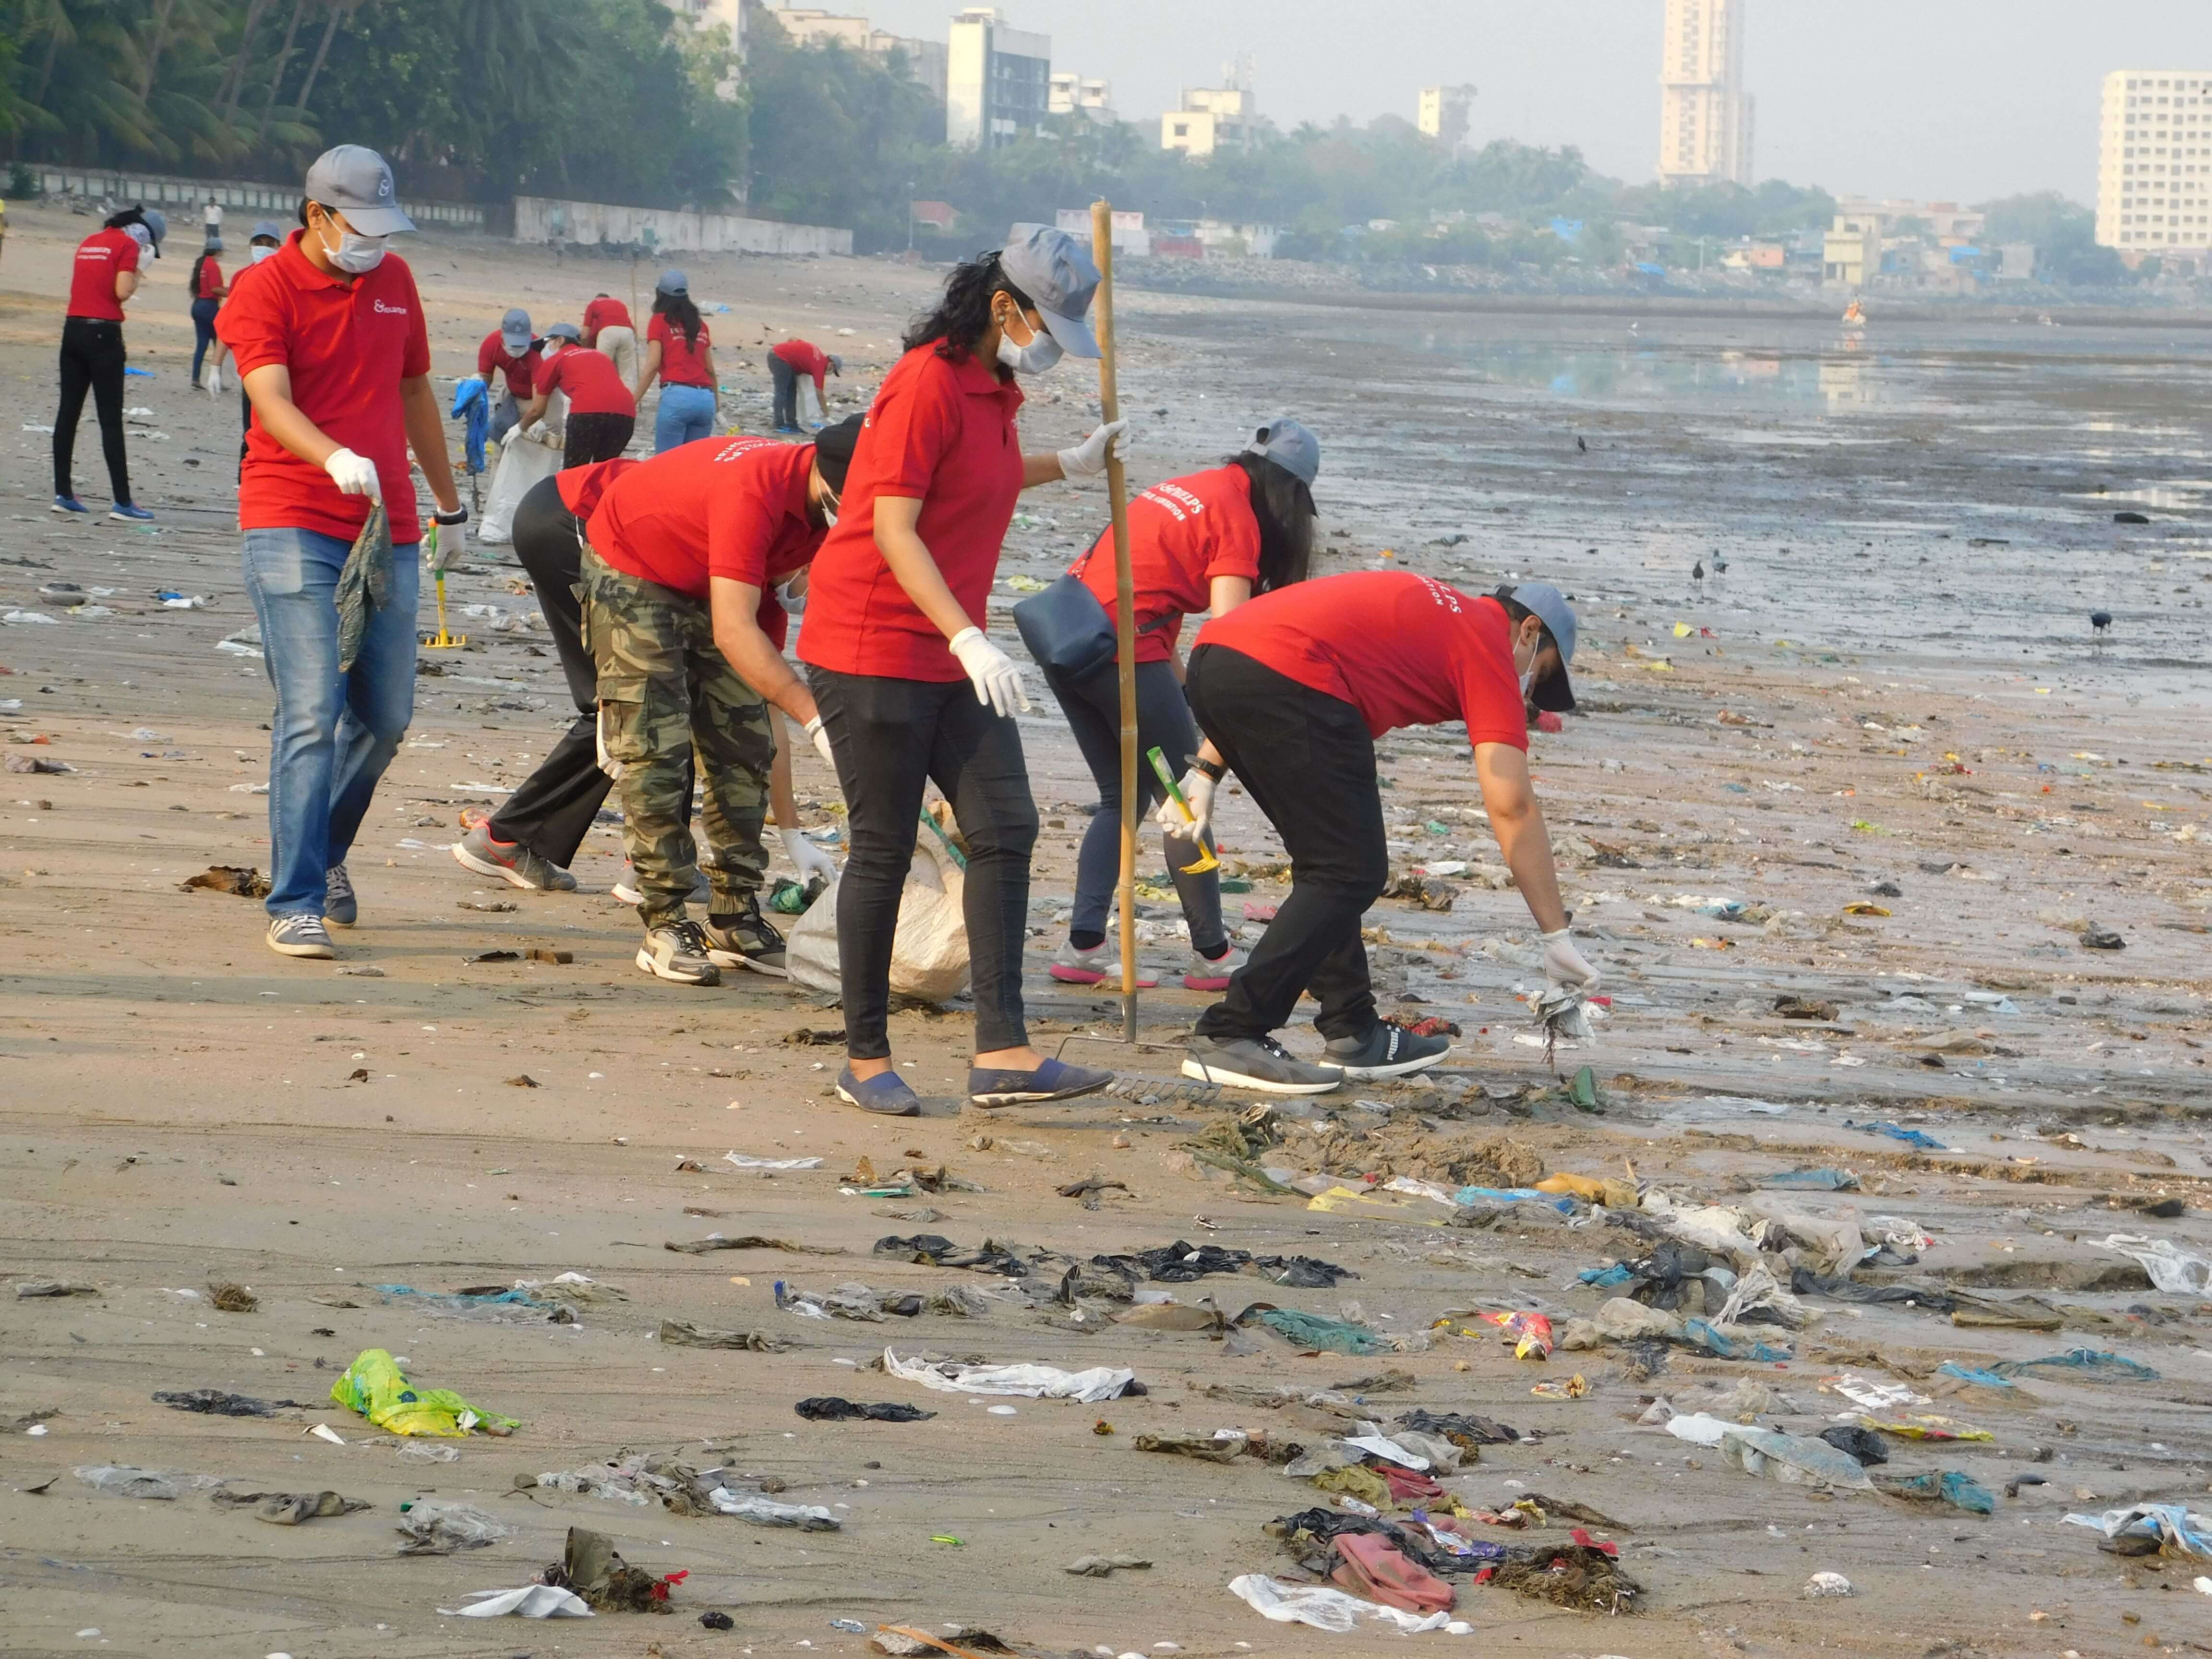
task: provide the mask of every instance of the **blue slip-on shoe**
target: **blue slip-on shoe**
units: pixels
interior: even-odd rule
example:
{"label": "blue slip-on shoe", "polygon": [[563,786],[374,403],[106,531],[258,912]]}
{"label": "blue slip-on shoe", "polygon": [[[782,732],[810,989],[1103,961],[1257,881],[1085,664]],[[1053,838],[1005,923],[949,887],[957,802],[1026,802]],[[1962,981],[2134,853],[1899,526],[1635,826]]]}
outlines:
{"label": "blue slip-on shoe", "polygon": [[848,1066],[842,1071],[835,1086],[838,1097],[868,1112],[879,1115],[908,1117],[921,1115],[921,1101],[908,1085],[893,1071],[864,1080],[856,1078]]}
{"label": "blue slip-on shoe", "polygon": [[134,503],[124,502],[112,505],[109,515],[110,520],[127,522],[151,522],[155,516],[149,510]]}
{"label": "blue slip-on shoe", "polygon": [[986,1108],[1050,1102],[1075,1097],[1100,1091],[1113,1082],[1115,1075],[1110,1071],[1068,1065],[1054,1058],[1048,1058],[1034,1071],[971,1068],[969,1077],[969,1097],[973,1103]]}
{"label": "blue slip-on shoe", "polygon": [[72,495],[57,494],[53,498],[51,506],[51,510],[58,514],[88,514],[89,509],[80,501]]}

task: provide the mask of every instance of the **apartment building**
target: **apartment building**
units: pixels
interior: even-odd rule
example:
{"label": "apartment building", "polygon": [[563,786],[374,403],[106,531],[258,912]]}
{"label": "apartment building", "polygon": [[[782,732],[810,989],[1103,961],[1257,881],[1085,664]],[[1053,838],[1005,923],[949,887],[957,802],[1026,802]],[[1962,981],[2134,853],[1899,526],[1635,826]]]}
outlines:
{"label": "apartment building", "polygon": [[1744,16],[1749,0],[1666,0],[1662,43],[1660,179],[1665,185],[1752,184],[1754,104],[1746,90],[1743,72]]}
{"label": "apartment building", "polygon": [[886,58],[895,51],[903,53],[910,77],[942,102],[947,94],[947,43],[901,36],[873,26],[868,18],[810,8],[784,6],[762,14],[779,25],[794,43],[812,46],[834,42],[845,49]]}
{"label": "apartment building", "polygon": [[1470,125],[1470,108],[1478,89],[1474,84],[1427,86],[1419,89],[1417,123],[1419,131],[1454,149],[1465,141]]}
{"label": "apartment building", "polygon": [[1204,157],[1223,149],[1248,149],[1256,142],[1258,118],[1253,94],[1248,87],[1182,89],[1180,109],[1161,116],[1161,145],[1164,149],[1180,150],[1194,157]]}
{"label": "apartment building", "polygon": [[1073,72],[1054,71],[1049,76],[1048,105],[1049,112],[1055,115],[1081,114],[1101,125],[1112,125],[1117,118],[1113,105],[1110,81],[1102,78],[1081,76]]}
{"label": "apartment building", "polygon": [[947,49],[947,142],[953,144],[995,147],[1044,131],[1050,100],[1050,36],[1014,27],[995,7],[970,7],[955,15],[951,21]]}
{"label": "apartment building", "polygon": [[2096,234],[2098,242],[2128,254],[2187,252],[2197,256],[2212,250],[2212,72],[2117,70],[2104,77]]}

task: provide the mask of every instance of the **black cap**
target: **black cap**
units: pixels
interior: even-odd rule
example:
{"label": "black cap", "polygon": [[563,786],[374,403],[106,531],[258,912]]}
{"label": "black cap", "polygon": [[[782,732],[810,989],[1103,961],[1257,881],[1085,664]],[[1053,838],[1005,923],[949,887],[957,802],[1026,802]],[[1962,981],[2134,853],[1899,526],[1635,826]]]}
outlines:
{"label": "black cap", "polygon": [[821,430],[815,438],[816,462],[827,483],[842,495],[850,463],[866,417],[855,413]]}

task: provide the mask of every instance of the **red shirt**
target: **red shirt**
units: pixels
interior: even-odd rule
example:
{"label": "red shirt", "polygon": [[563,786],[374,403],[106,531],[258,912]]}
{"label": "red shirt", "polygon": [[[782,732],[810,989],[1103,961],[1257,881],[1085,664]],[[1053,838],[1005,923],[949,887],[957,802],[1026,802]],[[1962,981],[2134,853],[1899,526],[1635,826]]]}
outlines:
{"label": "red shirt", "polygon": [[608,487],[623,474],[642,463],[623,457],[561,471],[556,474],[556,490],[568,511],[578,520],[589,520]]}
{"label": "red shirt", "polygon": [[664,347],[659,374],[664,383],[711,388],[714,383],[707,372],[702,354],[711,343],[709,331],[702,319],[695,341],[688,341],[681,328],[672,327],[664,315],[655,314],[647,327],[647,342],[659,341]]}
{"label": "red shirt", "polygon": [[223,287],[223,277],[221,269],[214,259],[209,258],[201,264],[198,289],[196,298],[217,298]]}
{"label": "red shirt", "polygon": [[[416,281],[404,260],[389,252],[370,272],[348,280],[322,273],[300,252],[297,229],[250,282],[240,284],[217,315],[217,335],[234,355],[240,380],[260,367],[281,363],[289,369],[292,399],[322,433],[376,464],[395,544],[415,544],[420,529],[400,401],[401,380],[428,374],[431,357]],[[321,467],[295,456],[264,429],[257,416],[249,430],[239,491],[240,528],[302,528],[350,540],[368,517],[371,498],[342,495]]]}
{"label": "red shirt", "polygon": [[[1241,466],[1226,465],[1156,484],[1129,502],[1128,527],[1138,635],[1134,659],[1139,662],[1170,660],[1183,615],[1206,612],[1211,605],[1210,583],[1215,575],[1258,580],[1260,546],[1259,526],[1249,501],[1250,477]],[[1112,532],[1109,526],[1079,565],[1071,568],[1112,614],[1118,597]],[[1171,617],[1162,626],[1144,632],[1146,624]]]}
{"label": "red shirt", "polygon": [[812,377],[818,395],[824,392],[824,379],[829,367],[827,356],[811,343],[802,340],[790,340],[771,348],[770,355],[785,362],[799,373]]}
{"label": "red shirt", "polygon": [[139,270],[141,254],[138,244],[127,232],[118,229],[102,229],[86,238],[76,251],[66,316],[121,322],[125,313],[115,293],[116,278],[120,273]]}
{"label": "red shirt", "polygon": [[534,395],[535,373],[541,364],[541,353],[535,342],[520,357],[507,353],[501,331],[495,330],[480,343],[477,357],[477,374],[489,381],[495,370],[504,372],[509,392],[520,402],[526,402]]}
{"label": "red shirt", "polygon": [[1375,738],[1401,726],[1465,720],[1471,745],[1493,741],[1528,748],[1525,714],[1504,608],[1491,597],[1474,598],[1437,580],[1407,572],[1359,572],[1309,580],[1261,595],[1200,629],[1197,644],[1226,646],[1303,684],[1357,706]]}
{"label": "red shirt", "polygon": [[570,344],[538,366],[534,377],[535,394],[547,394],[557,389],[568,394],[570,415],[606,414],[635,416],[635,400],[609,356],[592,349]]}
{"label": "red shirt", "polygon": [[609,483],[589,521],[586,537],[593,550],[612,568],[704,601],[713,577],[754,585],[762,590],[760,625],[781,648],[786,617],[772,591],[775,585],[814,560],[826,534],[809,517],[807,496],[814,447],[755,436],[682,445],[635,465]]}
{"label": "red shirt", "polygon": [[632,327],[630,314],[623,302],[610,296],[598,296],[586,304],[582,314],[580,330],[587,338],[594,337],[599,330],[612,326]]}
{"label": "red shirt", "polygon": [[878,497],[921,500],[918,529],[951,592],[981,627],[1006,532],[1022,486],[1023,463],[1016,422],[1024,398],[1018,386],[971,356],[955,365],[931,344],[908,350],[886,377],[866,417],[842,493],[838,525],[830,533],[811,574],[799,655],[808,663],[839,672],[950,683],[966,677],[940,633],[908,596],[876,546],[872,526]]}

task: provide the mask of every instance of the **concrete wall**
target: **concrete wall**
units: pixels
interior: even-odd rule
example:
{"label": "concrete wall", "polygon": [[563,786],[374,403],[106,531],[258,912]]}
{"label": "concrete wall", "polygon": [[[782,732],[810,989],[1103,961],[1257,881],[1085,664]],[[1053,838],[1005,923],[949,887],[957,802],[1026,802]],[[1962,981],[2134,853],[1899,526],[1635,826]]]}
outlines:
{"label": "concrete wall", "polygon": [[[290,229],[302,195],[298,185],[279,185],[245,181],[192,179],[125,169],[86,168],[35,162],[29,170],[47,194],[76,194],[127,205],[135,202],[161,208],[170,219],[172,234],[198,235],[199,215],[188,210],[181,219],[177,210],[201,207],[212,197],[227,210],[239,209],[258,216],[281,217]],[[477,204],[407,200],[399,204],[419,224],[472,229],[484,228],[487,210]]]}
{"label": "concrete wall", "polygon": [[695,251],[785,255],[852,255],[852,230],[760,220],[736,216],[638,208],[520,196],[514,198],[514,240],[524,242],[644,244],[671,252]]}

